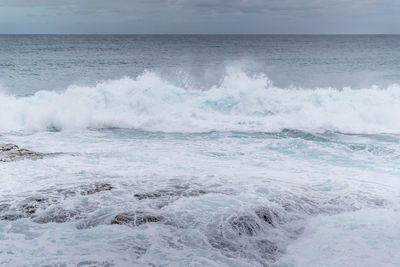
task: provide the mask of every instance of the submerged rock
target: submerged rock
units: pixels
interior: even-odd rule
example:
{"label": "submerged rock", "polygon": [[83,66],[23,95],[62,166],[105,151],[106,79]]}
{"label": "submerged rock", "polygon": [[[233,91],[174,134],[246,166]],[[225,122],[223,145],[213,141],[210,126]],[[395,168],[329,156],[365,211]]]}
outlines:
{"label": "submerged rock", "polygon": [[254,216],[251,216],[245,215],[243,216],[235,216],[229,219],[229,223],[232,228],[239,236],[244,235],[250,236],[254,236],[262,229],[259,223]]}
{"label": "submerged rock", "polygon": [[[255,209],[232,214],[226,217],[224,216],[216,228],[211,230],[208,235],[208,240],[211,246],[219,250],[223,254],[229,257],[244,257],[252,259],[258,262],[263,266],[268,266],[283,254],[285,246],[289,243],[291,234],[284,226],[285,222],[279,218],[278,212],[268,207],[260,207]],[[283,235],[277,233],[282,233]]]}
{"label": "submerged rock", "polygon": [[90,195],[101,192],[106,191],[110,191],[115,188],[110,184],[108,183],[97,183],[93,185],[92,185],[87,188],[82,188],[81,195]]}
{"label": "submerged rock", "polygon": [[20,148],[16,145],[12,144],[3,144],[5,145],[0,145],[0,162],[9,162],[27,159],[35,160],[42,159],[47,156],[55,156],[60,154],[62,153],[41,153],[32,151],[25,149]]}
{"label": "submerged rock", "polygon": [[95,184],[88,185],[84,185],[76,187],[63,189],[56,189],[57,194],[64,198],[64,199],[74,197],[78,195],[86,196],[87,195],[91,195],[102,192],[106,191],[110,191],[115,188],[115,187],[108,183],[93,183]]}
{"label": "submerged rock", "polygon": [[135,212],[133,213],[123,213],[116,215],[113,220],[112,218],[111,224],[128,225],[135,226],[139,226],[148,223],[159,222],[163,220],[163,217],[142,212]]}
{"label": "submerged rock", "polygon": [[0,145],[0,152],[4,152],[16,150],[19,150],[19,147],[13,144],[7,144],[3,145]]}
{"label": "submerged rock", "polygon": [[22,205],[21,207],[24,213],[28,215],[32,215],[36,212],[38,208],[48,206],[48,200],[47,198],[35,197],[33,198],[29,198],[27,199],[27,203]]}
{"label": "submerged rock", "polygon": [[137,193],[133,195],[133,196],[140,201],[148,201],[149,207],[156,209],[160,209],[176,201],[181,198],[186,197],[196,197],[209,193],[205,191],[200,189],[189,189],[186,187],[178,186],[166,189],[161,189],[156,191],[150,192]]}
{"label": "submerged rock", "polygon": [[284,220],[277,212],[270,209],[271,208],[263,207],[262,207],[255,210],[255,214],[261,219],[272,226],[278,226],[276,225],[284,222]]}
{"label": "submerged rock", "polygon": [[254,236],[258,233],[263,232],[272,227],[276,227],[280,224],[285,222],[277,212],[267,207],[261,207],[254,210],[254,212],[247,212],[243,214],[235,215],[230,216],[227,220],[229,227],[235,233],[239,236],[245,235],[248,236]]}
{"label": "submerged rock", "polygon": [[171,189],[172,190],[160,190],[152,192],[140,193],[134,194],[134,198],[135,196],[138,200],[151,199],[163,198],[174,197],[190,197],[203,195],[207,193],[206,191],[199,189],[201,190],[184,190],[180,188],[176,188],[175,190]]}
{"label": "submerged rock", "polygon": [[62,206],[64,200],[79,196],[89,196],[98,193],[115,189],[110,183],[96,183],[94,184],[81,186],[67,189],[47,190],[40,193],[43,193],[39,196],[28,197],[20,201],[14,201],[10,203],[6,202],[0,204],[0,220],[14,221],[23,218],[27,218],[38,223],[50,223],[48,222],[62,223],[77,219],[84,218],[90,211],[81,210],[78,206],[71,209],[64,209]]}
{"label": "submerged rock", "polygon": [[2,215],[0,218],[0,220],[9,221],[14,221],[19,219],[24,218],[24,216],[20,214],[4,214],[6,215]]}
{"label": "submerged rock", "polygon": [[57,207],[54,209],[46,212],[40,216],[39,216],[32,218],[33,221],[37,223],[44,224],[52,222],[55,223],[64,223],[72,220],[75,219],[81,218],[79,211],[74,210],[70,210],[64,209],[60,207]]}

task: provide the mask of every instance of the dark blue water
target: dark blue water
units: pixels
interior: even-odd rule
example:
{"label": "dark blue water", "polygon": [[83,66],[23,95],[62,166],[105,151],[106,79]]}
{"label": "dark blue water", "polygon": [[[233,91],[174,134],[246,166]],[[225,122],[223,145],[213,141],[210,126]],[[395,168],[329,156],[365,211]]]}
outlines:
{"label": "dark blue water", "polygon": [[249,72],[264,72],[279,87],[295,86],[308,88],[323,87],[332,87],[341,88],[346,86],[361,88],[376,85],[385,87],[400,80],[400,71],[398,67],[400,62],[400,36],[395,35],[255,35],[95,35],[1,35],[0,40],[0,82],[7,91],[19,95],[30,94],[39,90],[63,90],[71,84],[92,85],[102,80],[111,79],[118,79],[124,76],[135,77],[146,69],[154,71],[175,83],[189,82],[199,87],[207,87],[217,82],[224,75],[225,67],[236,63]]}

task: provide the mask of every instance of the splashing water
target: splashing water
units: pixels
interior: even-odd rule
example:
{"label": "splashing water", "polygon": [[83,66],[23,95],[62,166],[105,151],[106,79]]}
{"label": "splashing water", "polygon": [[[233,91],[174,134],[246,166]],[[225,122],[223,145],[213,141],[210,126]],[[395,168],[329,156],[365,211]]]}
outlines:
{"label": "splashing water", "polygon": [[383,89],[375,87],[354,90],[348,87],[340,90],[334,88],[316,89],[294,89],[276,88],[264,74],[250,76],[240,71],[231,70],[220,83],[207,90],[177,87],[163,80],[154,73],[146,72],[134,79],[126,78],[99,83],[93,87],[84,87],[72,86],[62,93],[40,91],[31,96],[19,98],[0,94],[0,111],[3,115],[0,119],[0,128],[1,132],[12,131],[42,131],[51,129],[68,130],[111,128],[126,128],[150,131],[173,132],[200,132],[223,131],[258,132],[276,132],[285,129],[296,129],[313,132],[336,131],[344,133],[400,133],[400,124],[396,116],[400,111],[400,87],[395,84]]}
{"label": "splashing water", "polygon": [[[396,132],[396,125],[390,116],[383,116],[396,101],[397,88],[354,90],[349,89],[289,90],[277,88],[263,75],[251,77],[241,73],[229,74],[220,84],[207,91],[179,88],[167,83],[150,72],[136,78],[105,82],[91,88],[71,87],[64,93],[39,92],[30,97],[18,98],[2,95],[2,132],[0,143],[15,143],[30,150],[23,150],[13,145],[3,146],[2,161],[0,215],[2,264],[23,265],[28,261],[34,265],[71,263],[75,265],[128,266],[132,264],[179,264],[257,266],[273,265],[280,266],[299,266],[371,263],[378,264],[385,262],[388,267],[397,264],[400,245],[392,236],[397,234],[400,140],[396,134],[349,134],[330,131],[335,129],[344,132],[378,132],[382,130]],[[355,261],[353,255],[358,255],[364,259]],[[368,108],[372,103],[383,108]]]}

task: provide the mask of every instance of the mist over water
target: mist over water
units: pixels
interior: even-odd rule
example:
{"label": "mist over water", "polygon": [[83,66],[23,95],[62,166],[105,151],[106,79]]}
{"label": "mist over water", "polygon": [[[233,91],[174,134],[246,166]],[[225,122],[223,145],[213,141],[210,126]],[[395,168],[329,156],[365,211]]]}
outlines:
{"label": "mist over water", "polygon": [[0,36],[0,182],[0,264],[7,266],[130,266],[134,265],[221,266],[398,266],[400,262],[399,192],[400,186],[400,124],[398,118],[400,103],[398,36]]}

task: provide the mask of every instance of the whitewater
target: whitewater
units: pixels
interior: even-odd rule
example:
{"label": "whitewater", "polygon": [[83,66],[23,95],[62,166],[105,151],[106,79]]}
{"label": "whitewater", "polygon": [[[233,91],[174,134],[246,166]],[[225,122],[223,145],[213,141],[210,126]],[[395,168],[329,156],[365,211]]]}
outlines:
{"label": "whitewater", "polygon": [[2,131],[18,131],[69,130],[111,128],[125,128],[149,131],[194,133],[216,131],[265,132],[276,132],[285,129],[296,129],[313,132],[334,131],[345,133],[400,133],[400,125],[397,115],[400,111],[400,86],[394,83],[386,88],[374,87],[354,90],[350,88],[316,88],[312,89],[296,88],[277,88],[263,73],[250,76],[244,72],[236,69],[228,69],[226,76],[217,84],[208,89],[186,88],[176,86],[162,79],[152,72],[148,71],[135,78],[126,77],[118,80],[104,81],[92,87],[71,86],[64,92],[40,91],[31,96],[17,98],[4,93],[0,94],[0,112],[8,115],[1,118],[0,125]]}
{"label": "whitewater", "polygon": [[[395,57],[400,38],[382,36],[122,36],[0,36],[0,130],[0,266],[308,266],[400,266],[400,121],[400,87],[395,64],[390,59]],[[232,64],[234,54],[248,59]]]}

